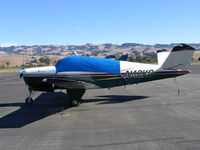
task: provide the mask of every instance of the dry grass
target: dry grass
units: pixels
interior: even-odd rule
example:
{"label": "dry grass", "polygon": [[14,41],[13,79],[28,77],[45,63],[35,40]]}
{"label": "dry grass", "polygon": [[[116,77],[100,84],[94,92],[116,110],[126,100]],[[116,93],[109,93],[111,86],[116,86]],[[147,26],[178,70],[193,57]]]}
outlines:
{"label": "dry grass", "polygon": [[0,69],[0,74],[14,73],[18,72],[20,69],[18,68],[10,68],[8,69]]}
{"label": "dry grass", "polygon": [[[9,55],[7,56],[0,56],[0,65],[6,65],[7,62],[9,62],[9,66],[12,67],[19,66],[23,64],[23,63],[27,63],[31,61],[32,59],[32,57],[33,57],[38,60],[40,60],[38,59],[42,57],[41,56],[31,56],[15,55]],[[50,55],[48,56],[50,59],[50,63],[53,64],[60,59],[64,57],[62,56]]]}

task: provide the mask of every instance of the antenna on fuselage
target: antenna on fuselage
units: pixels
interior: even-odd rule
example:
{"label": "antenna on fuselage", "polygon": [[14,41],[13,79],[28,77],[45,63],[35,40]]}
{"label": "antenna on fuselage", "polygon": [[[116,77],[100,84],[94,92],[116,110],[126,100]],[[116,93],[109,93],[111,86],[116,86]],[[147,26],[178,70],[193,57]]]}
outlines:
{"label": "antenna on fuselage", "polygon": [[179,96],[180,94],[180,89],[176,80],[176,77],[174,77],[174,79],[176,86],[178,94]]}
{"label": "antenna on fuselage", "polygon": [[77,52],[74,50],[73,51],[74,55],[77,56],[78,56]]}
{"label": "antenna on fuselage", "polygon": [[25,67],[25,57],[24,59],[25,55],[25,49],[23,52],[22,59],[22,63],[19,67],[22,69],[18,72],[17,73],[20,77],[21,79],[23,76],[23,71]]}

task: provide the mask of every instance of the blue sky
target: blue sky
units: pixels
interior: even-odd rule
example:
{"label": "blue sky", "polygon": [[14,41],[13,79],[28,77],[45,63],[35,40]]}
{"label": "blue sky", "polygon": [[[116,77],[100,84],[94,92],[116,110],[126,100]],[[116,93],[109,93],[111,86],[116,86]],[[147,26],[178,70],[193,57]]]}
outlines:
{"label": "blue sky", "polygon": [[45,45],[49,44],[58,45],[80,45],[88,43],[100,44],[105,43],[113,43],[118,44],[131,42],[132,43],[152,44],[161,43],[200,43],[200,0],[118,0],[0,0],[0,46],[13,44],[20,45]]}

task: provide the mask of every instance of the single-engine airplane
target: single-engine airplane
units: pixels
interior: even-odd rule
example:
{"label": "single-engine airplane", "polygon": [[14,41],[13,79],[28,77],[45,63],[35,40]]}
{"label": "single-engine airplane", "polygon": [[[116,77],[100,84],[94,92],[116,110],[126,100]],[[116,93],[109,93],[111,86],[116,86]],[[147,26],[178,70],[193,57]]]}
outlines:
{"label": "single-engine airplane", "polygon": [[81,99],[87,89],[104,88],[110,88],[120,86],[129,85],[155,80],[174,77],[186,74],[192,72],[188,69],[190,69],[191,60],[193,53],[195,49],[189,45],[184,44],[176,46],[170,51],[165,50],[161,50],[157,51],[158,60],[158,64],[148,64],[132,62],[99,58],[88,57],[78,56],[74,56],[66,57],[58,61],[56,65],[52,66],[32,68],[20,70],[18,73],[24,80],[27,86],[29,91],[29,96],[26,98],[25,103],[30,106],[33,102],[31,95],[32,91],[41,91],[52,92],[57,89],[66,89],[70,102],[71,106],[77,106],[81,103]]}
{"label": "single-engine airplane", "polygon": [[[123,61],[127,61],[128,57],[128,54],[127,54],[120,56],[121,57],[117,60]],[[104,58],[108,59],[115,59],[115,55],[109,55]]]}

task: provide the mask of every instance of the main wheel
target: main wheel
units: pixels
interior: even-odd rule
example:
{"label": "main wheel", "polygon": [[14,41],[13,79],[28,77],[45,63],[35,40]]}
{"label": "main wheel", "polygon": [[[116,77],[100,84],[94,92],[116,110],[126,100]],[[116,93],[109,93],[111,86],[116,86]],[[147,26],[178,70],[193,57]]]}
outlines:
{"label": "main wheel", "polygon": [[25,99],[25,104],[28,105],[32,105],[33,103],[33,99],[28,97]]}
{"label": "main wheel", "polygon": [[78,107],[81,103],[81,99],[79,100],[72,100],[71,102],[71,106],[76,107]]}
{"label": "main wheel", "polygon": [[82,99],[81,99],[85,92],[85,89],[67,89],[67,91],[69,98],[70,105],[73,107],[76,107],[80,105],[82,101]]}

